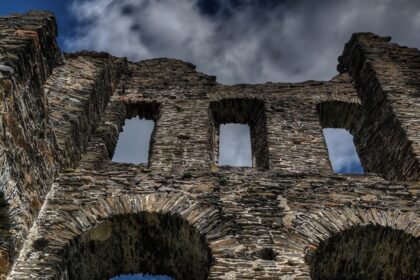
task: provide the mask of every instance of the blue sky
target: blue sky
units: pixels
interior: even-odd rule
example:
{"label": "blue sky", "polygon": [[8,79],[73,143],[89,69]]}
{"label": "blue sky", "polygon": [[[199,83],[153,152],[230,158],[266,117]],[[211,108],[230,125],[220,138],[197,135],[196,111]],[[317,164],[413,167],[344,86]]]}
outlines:
{"label": "blue sky", "polygon": [[73,1],[71,0],[1,0],[0,5],[0,15],[6,15],[12,13],[23,13],[29,10],[49,10],[55,13],[58,21],[59,27],[59,42],[61,47],[65,47],[64,46],[63,38],[71,36],[74,31],[74,27],[76,26],[76,17],[70,13],[70,9],[69,8]]}

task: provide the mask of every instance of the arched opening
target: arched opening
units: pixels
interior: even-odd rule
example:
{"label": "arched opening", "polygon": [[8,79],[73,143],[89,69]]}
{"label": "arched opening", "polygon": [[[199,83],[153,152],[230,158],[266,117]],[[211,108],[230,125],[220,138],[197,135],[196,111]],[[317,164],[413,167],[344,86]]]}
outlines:
{"label": "arched opening", "polygon": [[313,280],[342,279],[394,279],[420,279],[420,240],[408,234],[401,230],[397,230],[387,227],[369,225],[354,227],[343,231],[320,243],[319,246],[311,260],[311,275]]}
{"label": "arched opening", "polygon": [[73,241],[67,252],[65,267],[66,275],[65,279],[78,279],[85,280],[96,279],[100,280],[107,279],[120,275],[146,274],[151,275],[166,275],[176,279],[207,279],[211,261],[211,252],[204,238],[198,231],[179,216],[175,215],[144,212],[137,214],[115,216],[109,220],[102,222],[93,228],[85,232]]}

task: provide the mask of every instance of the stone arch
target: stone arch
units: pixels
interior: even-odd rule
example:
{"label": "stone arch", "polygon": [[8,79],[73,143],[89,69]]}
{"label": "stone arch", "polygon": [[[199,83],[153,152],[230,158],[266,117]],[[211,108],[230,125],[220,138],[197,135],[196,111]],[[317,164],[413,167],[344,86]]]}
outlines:
{"label": "stone arch", "polygon": [[[74,238],[66,251],[66,259],[64,263],[67,279],[102,279],[120,274],[135,273],[169,274],[177,279],[186,279],[190,277],[197,279],[206,279],[208,275],[211,261],[211,252],[205,236],[221,221],[213,216],[219,216],[219,210],[205,204],[192,202],[184,196],[177,194],[172,196],[166,195],[149,195],[132,197],[128,196],[101,198],[98,203],[83,208],[73,215],[79,221],[92,221],[79,237]],[[110,254],[106,253],[109,248],[115,250]],[[99,261],[96,257],[100,255],[105,259]],[[96,221],[89,215],[95,215]]]}
{"label": "stone arch", "polygon": [[420,239],[414,237],[404,232],[404,231],[376,225],[365,225],[352,227],[332,236],[326,240],[322,241],[315,252],[310,263],[312,279],[390,279],[419,279],[420,275]]}
{"label": "stone arch", "polygon": [[[169,274],[182,279],[193,270],[198,272],[196,279],[206,279],[209,273],[210,266],[213,260],[223,256],[223,251],[219,247],[226,243],[235,244],[234,236],[229,235],[229,226],[218,208],[206,203],[199,202],[180,193],[164,193],[160,194],[125,195],[100,197],[96,199],[94,203],[88,203],[81,207],[68,209],[64,206],[54,214],[46,213],[44,222],[54,227],[41,227],[33,231],[32,242],[26,249],[28,250],[15,267],[10,279],[19,279],[19,270],[29,266],[38,275],[32,275],[38,279],[101,279],[118,274],[140,273]],[[125,266],[118,266],[115,259],[110,262],[106,260],[97,262],[101,267],[92,273],[74,275],[84,269],[82,261],[87,260],[87,264],[95,264],[89,254],[97,252],[105,252],[100,247],[108,242],[116,245],[124,238],[129,230],[139,230],[143,235],[153,232],[158,236],[148,244],[138,244],[147,240],[139,235],[134,234],[126,237],[133,240],[125,241],[126,248],[108,247],[113,250],[121,250],[117,253],[124,258],[128,255],[138,257],[133,251],[152,245],[156,248],[163,244],[164,250],[168,250],[168,255],[173,257],[166,260],[170,262],[185,261],[180,264],[180,268],[173,264],[166,266],[156,261],[155,266],[151,267],[150,263],[140,258],[134,259],[142,264],[141,271],[130,263]],[[178,255],[169,251],[175,248],[179,248]],[[114,270],[109,270],[105,267],[110,264],[115,266]],[[191,260],[185,258],[196,258],[193,264],[188,264]],[[175,239],[181,239],[187,237],[177,243]],[[164,228],[175,230],[170,232]],[[146,250],[144,254],[152,254]],[[85,250],[81,253],[78,249]]]}
{"label": "stone arch", "polygon": [[[297,258],[296,262],[301,264],[301,269],[314,279],[416,279],[420,274],[420,257],[417,252],[411,249],[420,248],[420,219],[418,215],[412,212],[402,212],[398,210],[387,210],[344,207],[340,208],[329,208],[307,213],[294,213],[292,223],[286,238],[287,242],[284,247],[293,252]],[[370,267],[372,274],[368,275],[361,270],[359,274],[355,273],[361,266]],[[405,263],[406,269],[401,269],[391,262],[398,260]],[[358,254],[362,254],[369,251],[371,260],[365,257],[359,258]],[[390,266],[386,272],[378,266]],[[404,273],[405,278],[399,278],[397,273]],[[358,258],[356,262],[351,263],[347,261]],[[359,249],[364,246],[369,246],[369,248]],[[356,250],[349,250],[352,248],[360,248]]]}
{"label": "stone arch", "polygon": [[142,273],[166,275],[172,276],[176,279],[207,279],[211,262],[211,252],[204,238],[200,233],[178,214],[147,212],[141,212],[134,214],[120,214],[101,222],[72,241],[65,258],[64,269],[66,279],[108,279],[116,275]]}

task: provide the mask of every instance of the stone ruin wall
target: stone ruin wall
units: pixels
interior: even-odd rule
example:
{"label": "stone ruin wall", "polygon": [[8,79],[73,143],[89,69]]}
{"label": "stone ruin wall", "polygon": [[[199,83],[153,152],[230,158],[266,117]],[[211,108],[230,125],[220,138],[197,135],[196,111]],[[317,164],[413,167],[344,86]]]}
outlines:
{"label": "stone ruin wall", "polygon": [[[179,279],[418,279],[420,275],[420,203],[418,199],[420,187],[420,54],[418,50],[389,43],[390,39],[369,33],[355,33],[345,47],[338,65],[339,74],[330,81],[227,86],[217,83],[215,78],[198,72],[193,64],[171,59],[152,59],[135,63],[103,53],[85,52],[61,55],[55,40],[57,29],[54,16],[46,11],[0,17],[0,279],[103,279],[122,273],[146,272],[171,275]],[[136,115],[155,120],[148,165],[123,164],[110,162],[125,119]],[[217,165],[218,127],[223,122],[248,123],[252,129],[253,168],[222,167]],[[322,132],[323,127],[345,128],[352,133],[366,174],[349,176],[332,173]]]}

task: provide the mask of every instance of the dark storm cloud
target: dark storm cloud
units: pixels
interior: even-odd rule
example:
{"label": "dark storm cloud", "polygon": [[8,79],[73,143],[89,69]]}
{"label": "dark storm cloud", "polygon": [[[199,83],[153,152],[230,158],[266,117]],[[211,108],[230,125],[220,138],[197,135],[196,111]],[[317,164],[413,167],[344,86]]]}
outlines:
{"label": "dark storm cloud", "polygon": [[295,4],[299,1],[279,0],[197,0],[196,5],[201,13],[207,15],[211,16],[222,15],[227,16],[231,16],[236,13],[241,13],[245,9],[249,9],[249,12],[256,13],[262,12],[262,15],[266,14],[266,10],[274,8],[277,9],[281,6],[282,8],[286,8]]}
{"label": "dark storm cloud", "polygon": [[83,49],[106,51],[119,56],[126,56],[132,60],[141,60],[154,57],[172,57],[192,62],[204,73],[217,76],[219,82],[230,84],[238,83],[285,82],[293,82],[311,79],[318,80],[327,80],[337,74],[336,70],[337,58],[353,32],[369,31],[382,35],[390,35],[400,44],[416,47],[420,47],[420,1],[400,0],[336,0],[314,1],[236,0],[124,0],[87,0],[74,2],[72,12],[79,22],[76,36],[67,40],[65,48],[70,50]]}
{"label": "dark storm cloud", "polygon": [[228,1],[208,0],[129,0],[125,1],[107,0],[77,1],[72,10],[81,23],[76,36],[67,40],[66,49],[91,49],[108,51],[116,55],[127,56],[134,61],[154,57],[175,57],[195,63],[202,72],[218,76],[218,81],[230,84],[237,83],[258,83],[268,81],[300,81],[308,79],[326,80],[335,75],[336,60],[352,32],[371,31],[384,35],[392,35],[396,41],[413,46],[420,46],[420,37],[417,33],[420,26],[420,1],[355,0],[345,1],[314,1],[232,0]]}
{"label": "dark storm cloud", "polygon": [[199,9],[201,13],[212,16],[217,15],[221,10],[223,6],[223,2],[222,4],[221,1],[215,0],[198,0],[196,4]]}

